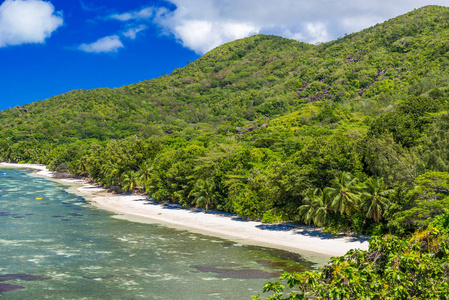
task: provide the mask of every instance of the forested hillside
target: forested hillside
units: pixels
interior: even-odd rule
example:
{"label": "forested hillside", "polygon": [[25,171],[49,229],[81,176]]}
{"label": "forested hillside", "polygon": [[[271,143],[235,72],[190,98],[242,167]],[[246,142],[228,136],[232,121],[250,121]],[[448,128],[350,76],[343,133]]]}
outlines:
{"label": "forested hillside", "polygon": [[144,191],[157,201],[166,201],[236,213],[243,217],[271,222],[290,221],[324,226],[331,231],[345,230],[368,234],[389,232],[406,234],[427,226],[449,204],[449,144],[448,140],[449,8],[428,6],[364,30],[327,43],[312,45],[274,36],[260,35],[235,41],[217,48],[185,67],[162,77],[114,89],[77,90],[55,97],[0,112],[0,161],[44,163],[54,170],[88,178],[119,191]]}
{"label": "forested hillside", "polygon": [[158,78],[114,89],[77,90],[44,100],[0,112],[0,161],[42,163],[59,172],[87,178],[120,192],[145,192],[156,201],[177,203],[235,213],[245,218],[277,223],[286,221],[319,226],[330,232],[348,232],[374,235],[395,234],[372,238],[369,252],[354,251],[341,258],[335,258],[319,272],[283,275],[295,292],[286,296],[280,283],[268,283],[263,290],[274,292],[271,299],[336,298],[346,299],[370,298],[447,298],[448,276],[449,186],[449,8],[428,6],[364,30],[327,43],[312,45],[274,36],[260,35],[231,42],[215,49],[183,68]]}

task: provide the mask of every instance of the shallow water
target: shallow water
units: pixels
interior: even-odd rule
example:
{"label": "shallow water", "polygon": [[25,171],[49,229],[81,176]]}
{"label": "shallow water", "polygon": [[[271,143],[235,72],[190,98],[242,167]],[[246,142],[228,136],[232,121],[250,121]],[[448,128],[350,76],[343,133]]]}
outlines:
{"label": "shallow water", "polygon": [[250,299],[252,294],[261,293],[262,285],[270,280],[276,280],[284,270],[306,270],[316,268],[315,264],[294,253],[255,246],[247,246],[221,239],[169,228],[161,225],[136,223],[114,218],[112,214],[89,205],[83,198],[66,191],[67,186],[28,175],[29,171],[17,169],[0,169],[0,298],[5,299],[219,299]]}

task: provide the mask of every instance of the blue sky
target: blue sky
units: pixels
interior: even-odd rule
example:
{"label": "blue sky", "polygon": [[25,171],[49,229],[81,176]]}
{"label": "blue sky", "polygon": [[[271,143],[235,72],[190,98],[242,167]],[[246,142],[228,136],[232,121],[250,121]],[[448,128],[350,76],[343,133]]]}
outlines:
{"label": "blue sky", "polygon": [[434,4],[447,6],[448,0],[425,1],[421,0],[340,0],[336,1],[326,0],[169,0],[165,1],[119,0],[102,1],[98,0],[0,0],[0,110],[48,98],[75,89],[89,89],[101,87],[117,87],[157,77],[187,64],[213,48],[227,42],[260,33],[274,34],[311,43],[325,42],[365,28],[425,5]]}

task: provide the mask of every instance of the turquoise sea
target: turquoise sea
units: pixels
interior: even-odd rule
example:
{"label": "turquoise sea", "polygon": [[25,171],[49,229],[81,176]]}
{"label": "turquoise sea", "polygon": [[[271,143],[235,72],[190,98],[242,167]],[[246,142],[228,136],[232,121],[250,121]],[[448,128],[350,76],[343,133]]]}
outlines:
{"label": "turquoise sea", "polygon": [[251,299],[252,294],[261,293],[262,285],[270,280],[276,280],[284,270],[297,271],[313,269],[318,266],[295,253],[256,246],[249,246],[221,239],[170,228],[160,225],[136,223],[116,218],[110,213],[92,206],[81,197],[67,191],[68,186],[30,175],[28,169],[0,169],[0,298],[5,299]]}

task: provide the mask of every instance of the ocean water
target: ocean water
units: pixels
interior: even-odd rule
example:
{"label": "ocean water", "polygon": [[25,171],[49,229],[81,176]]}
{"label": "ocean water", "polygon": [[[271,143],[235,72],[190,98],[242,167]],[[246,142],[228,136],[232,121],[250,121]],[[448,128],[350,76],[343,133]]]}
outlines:
{"label": "ocean water", "polygon": [[161,225],[136,223],[116,218],[113,214],[94,207],[77,195],[67,192],[67,186],[41,178],[29,175],[30,171],[18,169],[0,169],[0,298],[5,299],[250,299],[252,294],[260,293],[264,282],[277,279],[284,270],[299,271],[314,269],[318,265],[304,259],[301,255],[285,251],[255,246],[248,246],[221,239],[170,228]]}

